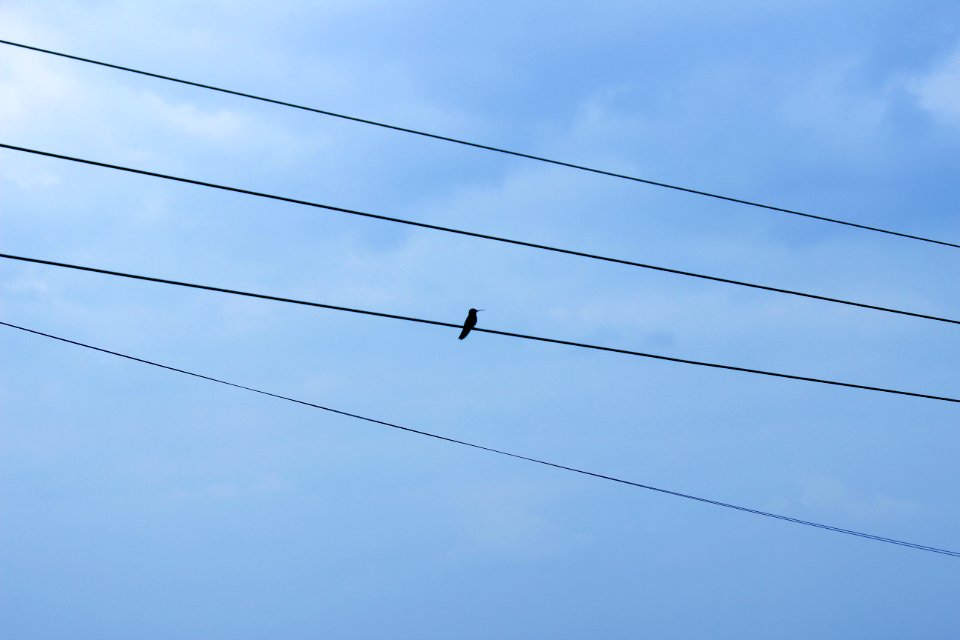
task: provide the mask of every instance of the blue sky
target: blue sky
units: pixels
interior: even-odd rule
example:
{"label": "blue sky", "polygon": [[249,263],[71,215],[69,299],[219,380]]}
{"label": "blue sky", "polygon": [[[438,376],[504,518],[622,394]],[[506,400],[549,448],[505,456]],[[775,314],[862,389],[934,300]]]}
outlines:
{"label": "blue sky", "polygon": [[[0,624],[9,638],[512,638],[948,638],[959,629],[957,560],[779,523],[486,455],[122,361],[5,329],[0,334]],[[534,3],[228,2],[7,2],[0,6],[0,37],[300,103],[947,240],[960,241],[960,8],[953,2]],[[462,343],[446,330],[11,263],[0,265],[3,320],[337,408],[658,486],[934,546],[960,548],[958,409],[947,404],[768,379],[475,334]],[[5,252],[456,322],[472,307],[484,308],[481,326],[957,397],[957,328],[503,246],[3,151],[0,155],[0,245]],[[957,250],[870,234],[421,139],[3,47],[0,51],[0,138],[2,142],[674,267],[958,318]]]}

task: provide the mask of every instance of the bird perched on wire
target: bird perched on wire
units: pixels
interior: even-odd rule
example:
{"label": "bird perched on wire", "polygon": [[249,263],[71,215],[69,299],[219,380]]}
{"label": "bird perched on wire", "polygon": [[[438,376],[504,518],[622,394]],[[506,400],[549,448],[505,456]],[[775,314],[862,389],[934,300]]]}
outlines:
{"label": "bird perched on wire", "polygon": [[477,315],[478,311],[483,311],[483,309],[478,309],[470,308],[459,337],[460,341],[464,339],[476,325],[478,320]]}

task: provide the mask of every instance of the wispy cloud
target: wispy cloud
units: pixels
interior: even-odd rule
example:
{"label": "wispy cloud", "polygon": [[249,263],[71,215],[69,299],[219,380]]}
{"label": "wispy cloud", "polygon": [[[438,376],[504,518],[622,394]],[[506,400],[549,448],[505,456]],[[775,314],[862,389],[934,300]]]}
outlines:
{"label": "wispy cloud", "polygon": [[954,127],[960,127],[960,48],[929,71],[912,79],[909,86],[916,98],[920,107],[929,113],[941,123]]}

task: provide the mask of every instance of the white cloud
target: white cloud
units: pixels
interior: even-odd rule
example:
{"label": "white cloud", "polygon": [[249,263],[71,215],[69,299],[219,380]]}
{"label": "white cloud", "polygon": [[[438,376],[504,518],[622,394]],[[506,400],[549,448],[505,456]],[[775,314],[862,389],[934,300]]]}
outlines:
{"label": "white cloud", "polygon": [[36,170],[32,167],[29,168],[11,165],[3,167],[2,178],[9,180],[22,190],[29,191],[48,188],[56,186],[61,183],[61,178],[55,173],[51,171],[40,170]]}
{"label": "white cloud", "polygon": [[928,112],[941,122],[953,126],[960,126],[960,48],[941,64],[928,73],[914,78],[910,84],[910,89],[915,96],[921,108]]}
{"label": "white cloud", "polygon": [[889,95],[883,88],[870,90],[856,86],[856,81],[862,76],[861,61],[857,59],[847,59],[834,62],[816,70],[807,77],[800,80],[792,79],[798,86],[784,86],[781,105],[786,123],[797,127],[801,130],[818,133],[824,143],[850,151],[859,148],[869,149],[888,118]]}
{"label": "white cloud", "polygon": [[583,536],[572,532],[561,532],[548,515],[550,503],[557,501],[557,491],[530,484],[512,483],[508,484],[488,484],[481,488],[466,491],[466,501],[461,494],[458,504],[469,505],[459,511],[460,533],[463,546],[459,551],[467,556],[479,553],[500,555],[518,559],[543,559],[563,553],[566,549],[583,541]]}
{"label": "white cloud", "polygon": [[191,104],[170,102],[151,92],[142,96],[142,105],[165,125],[187,134],[204,138],[218,140],[230,139],[240,135],[250,126],[241,115],[228,109],[204,110]]}
{"label": "white cloud", "polygon": [[2,284],[2,289],[7,293],[11,295],[19,295],[35,297],[39,297],[47,295],[50,289],[47,282],[31,275],[24,275],[14,278]]}
{"label": "white cloud", "polygon": [[831,478],[819,477],[806,480],[803,484],[800,492],[799,501],[805,507],[827,511],[842,512],[857,518],[899,519],[915,515],[918,509],[916,504],[877,493],[857,495],[841,482]]}
{"label": "white cloud", "polygon": [[19,132],[27,123],[37,123],[37,112],[44,109],[44,105],[74,104],[79,86],[71,77],[54,69],[47,60],[38,59],[38,54],[8,49],[0,59],[0,132],[5,134]]}

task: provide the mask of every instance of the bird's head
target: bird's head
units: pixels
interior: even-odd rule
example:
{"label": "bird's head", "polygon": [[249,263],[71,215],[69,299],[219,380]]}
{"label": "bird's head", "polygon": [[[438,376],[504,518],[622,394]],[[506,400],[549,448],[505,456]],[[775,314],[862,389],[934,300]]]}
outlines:
{"label": "bird's head", "polygon": [[471,308],[469,311],[470,313],[475,314],[480,311],[484,311],[484,309],[477,309]]}

